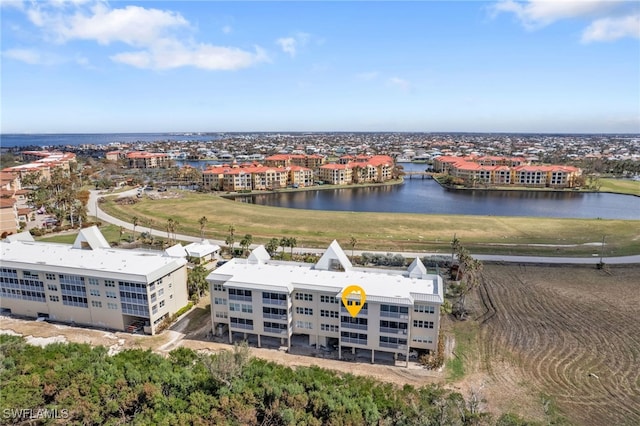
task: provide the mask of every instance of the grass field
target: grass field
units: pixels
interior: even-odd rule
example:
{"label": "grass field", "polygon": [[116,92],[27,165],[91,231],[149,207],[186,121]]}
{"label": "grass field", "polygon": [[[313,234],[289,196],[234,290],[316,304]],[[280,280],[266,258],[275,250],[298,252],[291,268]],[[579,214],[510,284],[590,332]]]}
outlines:
{"label": "grass field", "polygon": [[619,179],[605,178],[601,178],[599,181],[601,185],[600,192],[609,192],[625,194],[640,196],[640,181],[625,180]]}
{"label": "grass field", "polygon": [[236,242],[249,233],[255,243],[264,243],[273,237],[291,236],[297,238],[297,247],[310,247],[325,248],[334,238],[347,249],[352,235],[357,241],[356,250],[399,251],[450,252],[450,242],[455,234],[465,246],[475,253],[491,253],[545,255],[590,256],[600,252],[598,245],[606,235],[605,257],[640,253],[640,221],[589,219],[564,219],[544,218],[386,213],[342,212],[291,209],[254,205],[221,198],[213,195],[187,192],[169,193],[169,197],[162,199],[144,198],[132,205],[118,205],[110,198],[100,205],[109,214],[130,222],[133,216],[139,217],[138,233],[149,227],[149,220],[153,220],[153,228],[164,230],[168,219],[172,218],[178,222],[177,232],[196,236],[200,234],[198,219],[205,215],[208,220],[205,230],[205,237],[220,240],[225,240],[230,224],[235,227]]}

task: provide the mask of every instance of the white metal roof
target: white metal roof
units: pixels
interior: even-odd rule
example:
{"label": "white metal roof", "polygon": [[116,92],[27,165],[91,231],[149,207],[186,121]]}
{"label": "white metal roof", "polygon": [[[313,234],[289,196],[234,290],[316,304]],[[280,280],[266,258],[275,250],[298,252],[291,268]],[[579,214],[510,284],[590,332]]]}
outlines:
{"label": "white metal roof", "polygon": [[442,302],[443,298],[441,280],[440,276],[423,274],[419,277],[410,277],[408,273],[403,274],[393,270],[359,268],[345,271],[330,271],[316,269],[312,264],[298,263],[277,264],[266,261],[259,263],[250,263],[245,259],[236,258],[223,265],[214,271],[206,278],[210,281],[228,281],[228,286],[251,289],[268,290],[270,286],[275,290],[276,286],[282,292],[286,288],[289,292],[296,289],[302,290],[333,291],[339,296],[342,289],[350,285],[359,285],[365,292],[367,300],[401,304],[413,303],[416,298],[421,300],[430,299]]}
{"label": "white metal roof", "polygon": [[119,279],[129,279],[150,282],[186,264],[186,260],[182,258],[168,257],[153,253],[131,250],[106,248],[86,249],[75,248],[71,245],[53,243],[20,241],[8,242],[2,241],[0,245],[0,265],[5,266],[12,266],[27,269],[32,265],[34,269],[56,272]]}

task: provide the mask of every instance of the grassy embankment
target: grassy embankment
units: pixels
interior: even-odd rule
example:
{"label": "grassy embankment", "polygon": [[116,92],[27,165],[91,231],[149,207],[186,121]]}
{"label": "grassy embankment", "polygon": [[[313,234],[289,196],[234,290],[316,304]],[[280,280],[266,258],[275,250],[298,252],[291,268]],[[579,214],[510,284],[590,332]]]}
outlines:
{"label": "grassy embankment", "polygon": [[566,219],[549,218],[418,214],[317,211],[281,208],[255,205],[224,199],[213,195],[182,192],[180,198],[155,200],[144,198],[134,205],[118,206],[110,199],[101,204],[103,210],[116,217],[130,222],[133,216],[139,217],[138,233],[148,228],[148,221],[152,219],[155,229],[164,229],[168,219],[172,218],[178,222],[177,232],[196,236],[200,234],[198,219],[205,215],[208,220],[205,230],[205,237],[223,241],[228,234],[228,227],[233,224],[235,228],[236,243],[246,234],[252,235],[254,243],[266,243],[270,238],[288,236],[297,238],[297,247],[325,248],[332,239],[338,240],[346,250],[350,250],[349,242],[352,235],[357,241],[356,250],[387,251],[414,251],[450,253],[450,242],[454,234],[474,253],[489,253],[572,256],[589,256],[600,253],[599,242],[606,236],[605,256],[620,256],[640,253],[640,220]]}
{"label": "grassy embankment", "polygon": [[620,179],[606,178],[601,178],[599,181],[601,185],[600,192],[607,192],[625,194],[631,195],[640,196],[640,181],[624,180]]}

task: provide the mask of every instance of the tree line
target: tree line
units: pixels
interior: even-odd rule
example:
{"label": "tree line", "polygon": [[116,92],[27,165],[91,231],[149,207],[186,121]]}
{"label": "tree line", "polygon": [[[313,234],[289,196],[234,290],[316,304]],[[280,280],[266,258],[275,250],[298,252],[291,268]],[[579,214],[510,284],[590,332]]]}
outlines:
{"label": "tree line", "polygon": [[461,394],[433,384],[417,388],[409,385],[399,387],[370,378],[338,373],[317,367],[300,367],[295,369],[250,357],[246,345],[238,345],[231,350],[211,355],[196,352],[186,348],[178,348],[165,357],[147,350],[125,350],[112,356],[106,347],[92,347],[86,344],[52,344],[42,347],[29,345],[21,337],[0,335],[0,380],[4,413],[1,419],[3,424],[22,423],[29,419],[19,418],[21,413],[31,413],[44,409],[65,414],[65,419],[48,419],[41,423],[101,425],[134,424],[309,425],[520,425],[531,424],[512,414],[502,416],[495,421],[472,400],[467,401]]}

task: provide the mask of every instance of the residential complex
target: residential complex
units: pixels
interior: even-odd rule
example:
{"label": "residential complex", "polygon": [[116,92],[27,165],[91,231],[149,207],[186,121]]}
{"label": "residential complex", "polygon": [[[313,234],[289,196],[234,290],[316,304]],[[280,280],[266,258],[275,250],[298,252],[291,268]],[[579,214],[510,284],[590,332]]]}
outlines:
{"label": "residential complex", "polygon": [[169,156],[163,153],[140,152],[136,151],[134,152],[130,152],[126,155],[126,159],[128,167],[134,169],[142,169],[165,168],[169,167],[171,163]]}
{"label": "residential complex", "polygon": [[439,156],[434,159],[434,171],[442,173],[446,173],[465,182],[473,184],[506,186],[511,185],[531,187],[569,188],[579,186],[582,171],[578,167],[558,165],[533,165],[524,158],[519,157],[475,156],[458,157],[454,156]]}
{"label": "residential complex", "polygon": [[68,173],[70,170],[70,163],[76,163],[76,154],[67,152],[33,151],[24,151],[20,153],[23,161],[30,161],[28,163],[3,169],[2,172],[16,173],[21,178],[32,173],[40,173],[42,179],[49,179],[53,170],[59,168]]}
{"label": "residential complex", "polygon": [[[233,259],[212,272],[207,278],[210,285],[212,325],[215,335],[227,335],[230,342],[252,335],[257,338],[258,347],[268,341],[291,348],[293,336],[299,336],[306,344],[338,348],[338,358],[343,359],[345,351],[364,353],[375,363],[376,354],[402,355],[408,359],[410,353],[420,351],[435,351],[437,347],[441,305],[443,301],[443,282],[441,276],[429,274],[421,261],[417,259],[405,270],[398,270],[354,267],[337,242],[333,241],[327,250],[315,264],[271,260],[263,245],[256,248],[247,259]],[[355,284],[365,291],[366,300],[358,314],[353,317],[342,303],[343,289]]]}
{"label": "residential complex", "polygon": [[161,322],[186,305],[188,301],[186,260],[182,257],[174,257],[142,251],[118,249],[111,248],[96,226],[80,230],[73,245],[37,242],[27,233],[15,234],[0,242],[1,253],[0,264],[0,291],[2,312],[35,318],[41,317],[56,321],[111,329],[132,331],[140,329],[149,334],[154,334]]}

